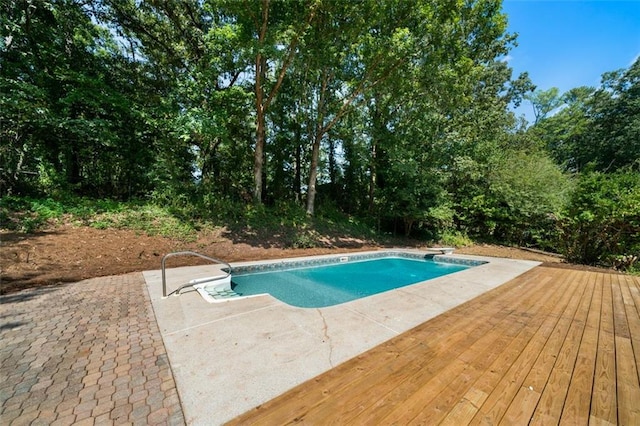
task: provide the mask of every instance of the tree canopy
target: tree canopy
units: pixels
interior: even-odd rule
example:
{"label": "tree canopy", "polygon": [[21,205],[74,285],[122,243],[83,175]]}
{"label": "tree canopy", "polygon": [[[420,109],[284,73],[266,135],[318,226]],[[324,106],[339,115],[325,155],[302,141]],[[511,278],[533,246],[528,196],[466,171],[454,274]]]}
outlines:
{"label": "tree canopy", "polygon": [[[607,72],[598,88],[576,88],[562,95],[556,89],[536,90],[526,73],[515,77],[505,60],[517,37],[507,32],[507,17],[501,10],[501,0],[332,1],[318,0],[186,0],[182,1],[74,0],[3,1],[0,11],[2,43],[0,47],[0,190],[3,195],[85,195],[125,200],[146,197],[165,204],[192,206],[203,216],[292,203],[311,216],[325,208],[366,219],[380,230],[434,238],[461,233],[472,237],[556,249],[575,212],[576,192],[585,187],[587,173],[635,173],[640,165],[640,60],[625,70]],[[524,127],[510,109],[524,100],[532,102],[536,122]]]}

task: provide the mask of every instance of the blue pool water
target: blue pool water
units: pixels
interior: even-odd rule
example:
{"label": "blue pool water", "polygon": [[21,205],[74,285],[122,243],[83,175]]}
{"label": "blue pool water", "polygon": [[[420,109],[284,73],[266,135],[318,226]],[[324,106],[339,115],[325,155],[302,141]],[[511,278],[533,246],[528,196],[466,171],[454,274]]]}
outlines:
{"label": "blue pool water", "polygon": [[291,306],[310,308],[324,307],[338,304],[420,282],[466,269],[470,266],[435,262],[433,260],[400,258],[393,257],[294,269],[254,273],[244,275],[232,276],[232,290],[239,295],[246,296],[268,293]]}

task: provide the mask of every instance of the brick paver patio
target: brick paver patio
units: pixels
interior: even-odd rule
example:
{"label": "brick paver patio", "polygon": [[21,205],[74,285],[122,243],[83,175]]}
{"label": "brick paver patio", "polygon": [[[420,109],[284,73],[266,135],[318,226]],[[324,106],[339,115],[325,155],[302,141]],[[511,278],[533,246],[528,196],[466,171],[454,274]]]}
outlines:
{"label": "brick paver patio", "polygon": [[151,305],[142,273],[133,273],[126,275],[97,278],[64,285],[26,290],[0,297],[0,425],[48,425],[159,424],[184,425],[184,419],[175,384]]}

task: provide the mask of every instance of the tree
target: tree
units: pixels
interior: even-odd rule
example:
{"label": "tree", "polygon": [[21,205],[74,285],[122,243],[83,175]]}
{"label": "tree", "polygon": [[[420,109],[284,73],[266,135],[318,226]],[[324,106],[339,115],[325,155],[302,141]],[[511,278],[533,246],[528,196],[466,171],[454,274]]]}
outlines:
{"label": "tree", "polygon": [[640,61],[636,61],[629,69],[605,73],[600,88],[580,87],[572,89],[560,97],[563,105],[555,114],[540,120],[528,130],[530,134],[540,139],[558,162],[565,165],[568,170],[578,172],[590,169],[601,171],[612,171],[632,165],[640,160]]}
{"label": "tree", "polygon": [[364,94],[382,82],[392,77],[394,72],[412,53],[407,48],[408,31],[406,27],[407,11],[403,4],[370,2],[350,3],[342,3],[336,2],[323,11],[322,18],[314,29],[313,40],[308,43],[306,55],[302,57],[306,63],[315,65],[306,74],[313,79],[310,83],[313,96],[313,103],[311,107],[314,112],[311,116],[312,146],[308,183],[306,210],[309,215],[314,215],[318,172],[318,165],[322,141],[340,120],[344,118],[356,103],[362,102]]}
{"label": "tree", "polygon": [[584,145],[591,128],[588,114],[591,107],[592,96],[596,89],[589,87],[579,87],[569,90],[560,97],[563,104],[554,115],[547,117],[528,129],[528,134],[535,138],[540,140],[542,144],[559,165],[560,163],[567,171],[576,172],[584,167],[584,158],[578,154],[580,147]]}
{"label": "tree", "polygon": [[553,111],[561,105],[561,99],[559,95],[559,88],[553,87],[547,90],[536,90],[524,97],[531,102],[534,114],[534,125],[544,119]]}
{"label": "tree", "polygon": [[[539,140],[559,158],[576,158],[566,166],[580,168],[590,148],[609,159],[619,154],[620,140],[634,136],[634,73],[610,75],[603,90],[593,94],[576,90],[566,97],[564,108],[553,110],[556,95],[540,92],[531,96],[539,105],[539,118],[530,131],[512,134],[517,123],[507,106],[518,103],[532,86],[526,74],[515,77],[504,59],[516,38],[507,32],[499,0],[449,1],[324,2],[317,0],[197,0],[177,1],[95,0],[83,3],[59,0],[28,7],[17,1],[6,6],[1,88],[11,94],[0,99],[3,114],[2,179],[19,192],[27,170],[41,173],[29,183],[51,191],[56,186],[75,193],[125,197],[152,193],[157,201],[202,207],[202,212],[225,211],[235,202],[267,203],[281,208],[291,201],[306,203],[306,212],[312,216],[322,201],[374,220],[382,227],[401,226],[407,236],[416,231],[435,237],[455,227],[470,233],[537,245],[542,225],[557,208],[550,198],[536,198],[534,193],[548,177],[563,181],[537,148]],[[613,153],[586,138],[601,135],[616,141]],[[579,129],[555,119],[570,114],[584,118]],[[519,233],[523,223],[537,232],[536,236]],[[624,156],[633,156],[634,144],[626,144]],[[536,164],[542,168],[542,176],[531,177]]]}
{"label": "tree", "polygon": [[560,219],[567,204],[572,189],[572,182],[544,151],[505,150],[492,167],[489,176],[489,192],[492,203],[492,216],[488,219],[496,225],[492,235],[496,240],[523,245],[531,245],[556,251],[558,246],[556,230]]}
{"label": "tree", "polygon": [[[350,33],[338,26],[340,34],[350,34],[345,40],[346,53],[342,53],[343,68],[353,73],[346,86],[349,90],[340,89],[340,84],[333,84],[339,96],[322,96],[316,105],[327,109],[317,113],[313,148],[307,198],[307,212],[313,215],[315,195],[316,165],[322,138],[356,101],[359,105],[382,85],[389,81],[398,104],[405,102],[402,96],[404,92],[436,101],[430,104],[423,103],[427,108],[440,107],[452,110],[464,105],[494,102],[496,111],[505,112],[507,104],[518,96],[518,91],[511,89],[525,85],[519,83],[510,88],[506,86],[512,72],[498,58],[507,53],[513,37],[505,34],[506,21],[500,13],[499,2],[483,1],[462,5],[444,1],[409,5],[404,2],[390,2],[367,4],[361,13],[352,15],[365,17],[360,32]],[[331,64],[318,87],[323,88],[331,87],[325,76],[341,76]],[[324,30],[321,35],[328,36],[328,41],[335,44],[336,38],[331,31]],[[323,63],[334,63],[311,48],[311,54],[323,58]],[[487,129],[496,129],[496,123],[486,116]],[[331,52],[326,43],[316,43],[322,52]],[[415,114],[413,126],[423,121]],[[353,32],[360,27],[349,20]],[[333,108],[329,107],[330,100],[337,101]],[[324,40],[320,36],[315,40]],[[371,152],[376,152],[374,145]]]}
{"label": "tree", "polygon": [[266,119],[269,108],[279,92],[286,74],[294,58],[299,52],[299,44],[310,26],[314,21],[320,2],[316,0],[302,1],[280,1],[262,0],[258,3],[244,2],[242,10],[230,3],[230,11],[237,13],[238,23],[244,26],[244,34],[250,34],[252,46],[251,52],[254,59],[254,69],[253,78],[255,101],[256,136],[255,141],[253,175],[254,180],[253,199],[255,203],[262,203],[264,163],[266,132]]}
{"label": "tree", "polygon": [[603,171],[616,170],[627,167],[640,162],[640,57],[626,70],[621,70],[603,74],[602,87],[594,93],[592,108],[589,115],[592,123],[592,127],[584,146],[580,153],[584,163],[593,163],[596,169]]}
{"label": "tree", "polygon": [[569,261],[591,265],[616,266],[622,269],[632,269],[639,259],[640,247],[640,188],[640,174],[637,169],[626,168],[611,173],[589,172],[580,175],[576,188],[567,207],[562,225],[561,250]]}
{"label": "tree", "polygon": [[177,187],[179,191],[200,189],[200,198],[210,192],[246,198],[245,182],[247,173],[241,172],[248,160],[246,154],[251,148],[251,122],[250,89],[243,77],[250,64],[249,47],[246,42],[247,37],[233,9],[239,2],[153,1],[140,3],[132,0],[106,0],[98,2],[101,20],[123,38],[133,61],[145,65],[146,72],[162,86],[157,92],[163,106],[156,111],[163,119],[162,127],[167,130],[160,141],[160,157],[164,164],[157,169],[156,176],[168,187]]}
{"label": "tree", "polygon": [[[70,1],[53,2],[10,2],[3,5],[3,27],[2,71],[0,86],[7,96],[2,98],[3,143],[2,162],[8,166],[1,174],[7,190],[32,191],[43,188],[70,190],[82,193],[128,197],[148,190],[145,171],[149,168],[150,152],[142,148],[148,141],[138,133],[143,124],[135,95],[129,92],[128,84],[136,74],[133,66],[120,55],[109,32],[95,23],[85,5]],[[23,184],[23,171],[37,172],[38,180],[32,179],[28,187]]]}

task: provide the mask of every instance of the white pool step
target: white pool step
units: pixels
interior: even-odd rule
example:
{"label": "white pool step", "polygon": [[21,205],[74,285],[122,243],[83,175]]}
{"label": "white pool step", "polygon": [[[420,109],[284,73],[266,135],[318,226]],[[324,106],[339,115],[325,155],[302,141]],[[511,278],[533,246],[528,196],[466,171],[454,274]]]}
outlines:
{"label": "white pool step", "polygon": [[218,277],[209,277],[194,279],[189,281],[202,297],[209,302],[218,302],[240,297],[240,295],[234,292],[231,288],[231,277],[230,275],[223,278]]}

